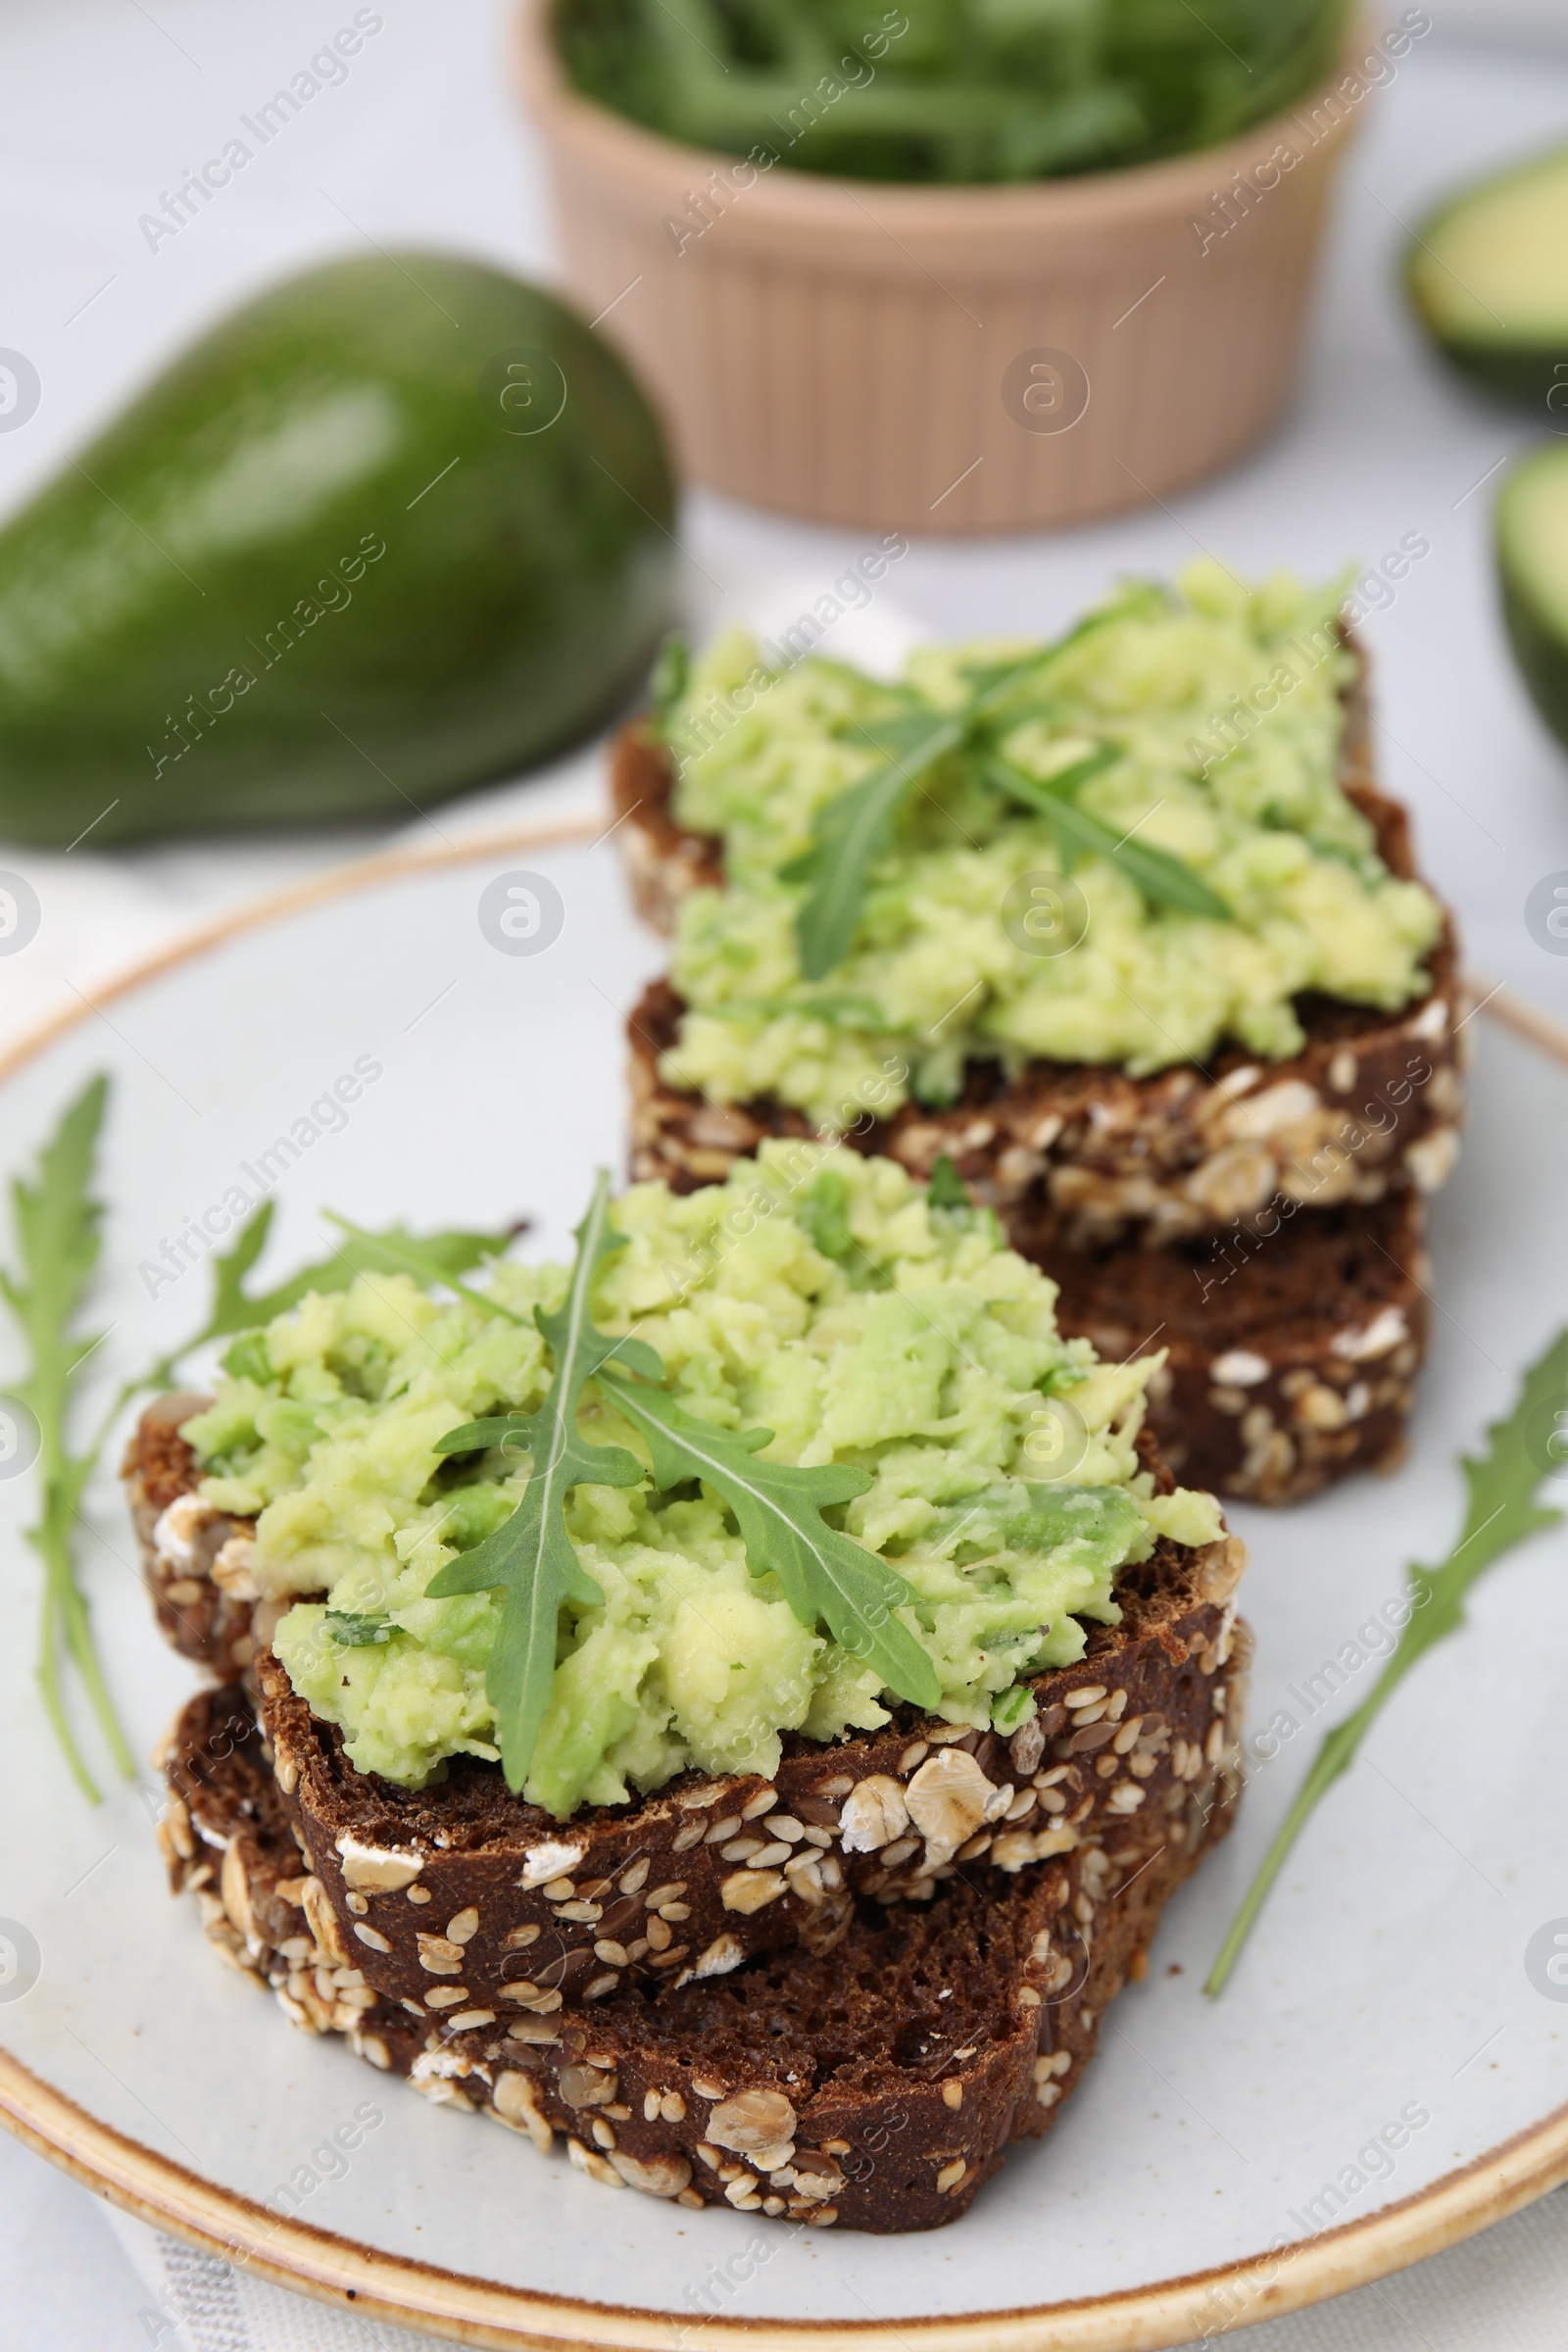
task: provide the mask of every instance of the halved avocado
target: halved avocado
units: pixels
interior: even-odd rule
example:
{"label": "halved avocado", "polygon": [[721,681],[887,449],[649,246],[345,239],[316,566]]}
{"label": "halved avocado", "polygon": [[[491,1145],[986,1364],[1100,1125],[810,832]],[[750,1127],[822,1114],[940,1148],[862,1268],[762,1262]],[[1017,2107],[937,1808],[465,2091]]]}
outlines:
{"label": "halved avocado", "polygon": [[1535,702],[1547,726],[1568,747],[1568,442],[1543,448],[1521,463],[1505,480],[1496,505],[1496,544],[1506,626],[1518,663]]}
{"label": "halved avocado", "polygon": [[1440,351],[1457,369],[1489,389],[1547,412],[1568,432],[1568,148],[1558,148],[1464,190],[1428,217],[1414,237],[1405,265],[1406,285],[1417,313]]}

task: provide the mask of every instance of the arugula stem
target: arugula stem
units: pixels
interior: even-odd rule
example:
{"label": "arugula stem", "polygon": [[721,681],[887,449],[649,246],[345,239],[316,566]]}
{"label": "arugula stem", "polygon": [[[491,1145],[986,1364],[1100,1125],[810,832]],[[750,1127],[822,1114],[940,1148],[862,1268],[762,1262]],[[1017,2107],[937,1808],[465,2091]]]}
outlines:
{"label": "arugula stem", "polygon": [[35,1676],[49,1721],[76,1784],[91,1804],[102,1802],[101,1792],[89,1773],[67,1717],[61,1692],[55,1638],[57,1609],[62,1582],[70,1582],[70,1562],[62,1563],[42,1539],[43,1530],[31,1531],[32,1539],[44,1561],[45,1576],[40,1608],[38,1648]]}
{"label": "arugula stem", "polygon": [[1274,1883],[1311,1814],[1330,1787],[1348,1769],[1364,1733],[1395,1686],[1379,1684],[1356,1713],[1325,1737],[1304,1782],[1269,1848],[1231,1926],[1202,1989],[1207,1995],[1217,1995],[1223,1988]]}
{"label": "arugula stem", "polygon": [[[1202,1989],[1213,1996],[1222,1990],[1268,1894],[1308,1818],[1325,1793],[1349,1768],[1368,1730],[1429,1644],[1402,1640],[1359,1708],[1324,1737],[1299,1791],[1270,1845],[1228,1933]],[[1451,1629],[1451,1624],[1440,1624],[1434,1629],[1441,1634]],[[1417,1594],[1425,1571],[1416,1571]]]}
{"label": "arugula stem", "polygon": [[[40,1457],[41,1506],[38,1525],[28,1533],[45,1565],[40,1627],[40,1684],[57,1732],[65,1725],[58,1670],[57,1635],[62,1632],[113,1761],[123,1778],[133,1778],[136,1766],[106,1684],[93,1642],[88,1607],[74,1573],[70,1534],[79,1518],[79,1497],[100,1453],[98,1445],[82,1457],[71,1457],[66,1451],[63,1434],[69,1377],[47,1387],[48,1415]],[[67,1734],[64,1739],[73,1771],[97,1803],[100,1795],[87,1777],[74,1739]]]}
{"label": "arugula stem", "polygon": [[135,1778],[135,1762],[106,1684],[92,1635],[87,1603],[71,1570],[69,1540],[63,1533],[54,1539],[63,1564],[61,1583],[64,1621],[70,1649],[103,1737],[118,1770],[126,1780]]}

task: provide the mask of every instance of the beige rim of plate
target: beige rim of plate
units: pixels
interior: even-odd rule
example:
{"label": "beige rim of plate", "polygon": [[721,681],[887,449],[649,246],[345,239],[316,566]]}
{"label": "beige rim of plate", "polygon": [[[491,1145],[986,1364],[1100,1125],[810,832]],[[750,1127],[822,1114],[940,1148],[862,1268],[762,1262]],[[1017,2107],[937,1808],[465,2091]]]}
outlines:
{"label": "beige rim of plate", "polygon": [[[1568,2180],[1568,2105],[1422,2190],[1362,2219],[1221,2267],[1104,2296],[933,2320],[704,2322],[711,2352],[794,2352],[802,2340],[862,2352],[907,2352],[912,2338],[929,2352],[1150,2352],[1299,2309],[1389,2275],[1471,2236]],[[671,2319],[663,2312],[527,2291],[403,2258],[273,2214],[236,2191],[218,2186],[104,2124],[0,2049],[0,2126],[88,2187],[156,2229],[274,2283],[337,2307],[478,2347],[625,2347],[627,2352],[666,2352]],[[597,843],[605,830],[587,821],[511,831],[428,852],[389,854],[356,862],[251,904],[127,970],[88,1002],[44,1024],[0,1059],[0,1084],[103,1004],[236,937],[307,906],[421,872],[509,853]],[[1509,1010],[1491,1004],[1498,1016],[1532,1034]]]}

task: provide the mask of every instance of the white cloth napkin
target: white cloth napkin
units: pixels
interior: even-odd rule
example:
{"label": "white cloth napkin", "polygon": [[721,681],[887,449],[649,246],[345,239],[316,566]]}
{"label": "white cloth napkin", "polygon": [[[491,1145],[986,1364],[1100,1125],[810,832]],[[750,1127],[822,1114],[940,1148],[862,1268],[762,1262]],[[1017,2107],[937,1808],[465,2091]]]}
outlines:
{"label": "white cloth napkin", "polygon": [[[1241,2331],[1236,2340],[1250,2352],[1558,2352],[1563,2340],[1561,2283],[1568,2261],[1568,2196],[1550,2196],[1492,2230],[1385,2281],[1354,2290],[1329,2303]],[[338,2311],[284,2291],[221,2261],[199,2254],[117,2212],[110,2213],[112,2228],[152,2299],[140,2317],[155,2352],[416,2352],[436,2339]]]}
{"label": "white cloth napkin", "polygon": [[197,2251],[111,2208],[110,2226],[151,2299],[140,2315],[143,2329],[158,2352],[416,2352],[419,2346],[435,2346],[436,2339],[356,2316],[279,2288],[242,2268]]}

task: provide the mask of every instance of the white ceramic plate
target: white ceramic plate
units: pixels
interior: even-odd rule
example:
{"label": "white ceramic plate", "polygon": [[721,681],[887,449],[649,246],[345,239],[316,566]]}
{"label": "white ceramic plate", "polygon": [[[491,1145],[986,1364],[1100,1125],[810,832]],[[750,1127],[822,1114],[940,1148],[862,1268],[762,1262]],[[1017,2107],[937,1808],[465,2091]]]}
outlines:
{"label": "white ceramic plate", "polygon": [[[965,2220],[929,2237],[883,2239],[767,2226],[608,2192],[472,2117],[434,2110],[332,2045],[289,2032],[272,2003],[213,1960],[189,1906],[169,1901],[154,1845],[155,1776],[90,1811],[73,1788],[44,1727],[31,1677],[35,1582],[20,1482],[0,1484],[0,1774],[8,1818],[1,1911],[37,1942],[40,1973],[0,1985],[0,2101],[12,2126],[125,2205],[287,2281],[473,2340],[713,2346],[850,2334],[882,2346],[1158,2346],[1317,2298],[1460,2237],[1568,2174],[1568,2011],[1526,1972],[1531,1936],[1566,1909],[1559,1764],[1568,1532],[1540,1539],[1480,1590],[1469,1626],[1407,1684],[1299,1846],[1223,2000],[1199,1989],[1226,1922],[1323,1726],[1349,1702],[1311,1695],[1326,1660],[1367,1689],[1348,1642],[1399,1587],[1406,1557],[1444,1552],[1461,1507],[1455,1454],[1511,1400],[1518,1373],[1568,1312],[1568,1241],[1558,1203],[1568,1143],[1568,1081],[1509,1037],[1489,1032],[1475,1081],[1473,1139],[1435,1218],[1441,1306],[1412,1456],[1403,1470],[1283,1516],[1236,1513],[1255,1551],[1244,1604],[1259,1636],[1251,1722],[1289,1708],[1304,1728],[1253,1780],[1237,1833],[1169,1909],[1147,1980],[1109,2014],[1100,2058],[1055,2135],[1013,2156]],[[139,976],[14,1061],[0,1091],[6,1165],[21,1164],[90,1071],[115,1073],[105,1151],[104,1389],[197,1322],[205,1279],[194,1270],[151,1298],[138,1266],[232,1185],[364,1055],[381,1067],[340,1129],[311,1143],[280,1182],[270,1267],[315,1252],[324,1203],[367,1221],[495,1224],[531,1214],[530,1250],[564,1251],[597,1163],[623,1164],[622,1016],[663,953],[631,913],[612,848],[536,835],[430,860],[383,860],[281,901]],[[103,1478],[83,1549],[103,1649],[140,1756],[190,1689],[190,1670],[162,1646],[139,1590],[119,1495]],[[560,889],[565,929],[545,954],[499,954],[479,928],[480,891],[521,867]],[[368,2099],[380,2117],[342,2171],[313,2154]],[[268,2206],[276,2189],[317,2176],[291,2223]],[[1403,2117],[1399,2152],[1360,2155]]]}

